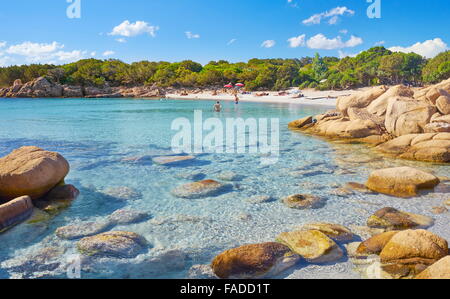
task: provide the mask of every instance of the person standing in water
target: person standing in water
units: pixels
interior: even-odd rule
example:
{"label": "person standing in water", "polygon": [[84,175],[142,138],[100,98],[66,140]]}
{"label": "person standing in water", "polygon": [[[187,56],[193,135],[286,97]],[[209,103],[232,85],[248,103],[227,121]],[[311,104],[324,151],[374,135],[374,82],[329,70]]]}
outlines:
{"label": "person standing in water", "polygon": [[235,94],[235,103],[236,105],[239,104],[239,98],[237,94]]}
{"label": "person standing in water", "polygon": [[217,112],[221,112],[222,108],[222,106],[218,100],[214,106],[214,111]]}

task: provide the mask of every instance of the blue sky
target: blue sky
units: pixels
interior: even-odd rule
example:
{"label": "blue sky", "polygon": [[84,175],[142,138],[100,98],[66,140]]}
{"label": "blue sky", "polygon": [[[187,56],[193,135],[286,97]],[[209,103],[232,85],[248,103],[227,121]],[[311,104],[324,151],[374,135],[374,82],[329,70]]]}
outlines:
{"label": "blue sky", "polygon": [[44,63],[49,62],[59,64],[90,57],[101,58],[116,58],[129,62],[143,60],[164,61],[178,61],[190,59],[203,63],[213,60],[246,61],[252,58],[293,58],[313,55],[316,51],[322,55],[339,56],[352,55],[378,44],[400,51],[414,51],[429,58],[446,49],[450,43],[450,9],[447,0],[420,1],[416,0],[381,0],[381,19],[370,19],[367,15],[368,0],[175,0],[71,0],[81,2],[81,18],[69,19],[65,11],[69,5],[68,0],[2,0],[0,11],[0,65],[22,64],[34,62]]}

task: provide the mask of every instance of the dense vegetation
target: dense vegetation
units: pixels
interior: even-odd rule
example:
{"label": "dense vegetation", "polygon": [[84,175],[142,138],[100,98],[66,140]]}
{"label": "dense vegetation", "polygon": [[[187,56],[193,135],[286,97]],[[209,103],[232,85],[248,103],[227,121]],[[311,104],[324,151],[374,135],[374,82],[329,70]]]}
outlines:
{"label": "dense vegetation", "polygon": [[246,63],[230,63],[226,61],[213,61],[203,66],[198,63],[189,60],[177,63],[144,61],[128,64],[121,61],[112,59],[108,60],[86,59],[77,62],[59,66],[34,64],[26,66],[13,66],[0,68],[0,86],[10,86],[16,78],[26,82],[41,76],[47,76],[58,82],[65,84],[102,86],[106,84],[112,86],[125,85],[130,86],[144,84],[156,84],[162,87],[220,87],[229,82],[243,82],[249,90],[280,90],[295,86],[325,89],[341,89],[382,84],[397,84],[401,83],[416,85],[424,83],[434,83],[450,77],[450,51],[444,52],[432,59],[427,60],[419,55],[412,53],[408,54],[389,51],[383,47],[374,47],[355,56],[341,59],[334,57],[321,57],[317,54],[314,58],[309,57],[298,59],[252,59]]}

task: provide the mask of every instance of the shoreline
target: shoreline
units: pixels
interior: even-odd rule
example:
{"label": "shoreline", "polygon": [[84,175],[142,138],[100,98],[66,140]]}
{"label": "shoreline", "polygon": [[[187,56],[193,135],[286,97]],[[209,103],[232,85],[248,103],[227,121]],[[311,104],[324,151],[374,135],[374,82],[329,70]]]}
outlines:
{"label": "shoreline", "polygon": [[[326,106],[332,108],[336,108],[337,97],[345,95],[351,95],[361,90],[325,91],[303,90],[304,97],[300,98],[293,98],[294,94],[284,95],[278,95],[278,92],[267,92],[269,96],[256,96],[255,93],[249,94],[238,94],[240,102],[253,103],[261,103],[297,105],[307,105]],[[213,96],[210,91],[204,91],[199,93],[194,93],[183,96],[175,93],[170,93],[166,94],[166,99],[183,100],[221,101],[234,102],[234,95],[229,93],[223,93]]]}

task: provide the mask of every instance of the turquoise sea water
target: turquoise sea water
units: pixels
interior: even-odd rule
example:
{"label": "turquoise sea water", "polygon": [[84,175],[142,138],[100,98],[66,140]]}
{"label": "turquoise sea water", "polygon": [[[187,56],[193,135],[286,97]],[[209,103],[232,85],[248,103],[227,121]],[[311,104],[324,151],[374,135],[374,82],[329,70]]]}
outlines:
{"label": "turquoise sea water", "polygon": [[[179,117],[193,118],[193,110],[203,110],[204,118],[218,115],[211,112],[212,101],[163,101],[112,99],[91,100],[83,99],[1,99],[0,104],[0,156],[6,155],[14,149],[26,145],[33,145],[61,153],[70,162],[71,170],[65,181],[80,189],[81,194],[71,207],[50,221],[36,225],[22,224],[0,235],[0,278],[17,277],[66,277],[64,270],[73,255],[77,254],[76,241],[60,241],[54,234],[56,228],[84,221],[100,222],[117,209],[131,209],[150,213],[153,219],[137,224],[117,226],[112,229],[139,233],[150,242],[149,250],[132,259],[82,259],[82,278],[186,278],[189,268],[196,264],[208,264],[215,255],[227,249],[248,243],[273,241],[278,234],[309,222],[329,222],[352,226],[364,225],[368,217],[379,208],[390,206],[410,212],[423,214],[435,218],[435,225],[429,229],[450,240],[449,214],[433,215],[431,209],[442,204],[449,195],[442,191],[411,199],[401,199],[380,195],[367,195],[357,194],[341,197],[332,194],[333,190],[347,182],[354,181],[363,183],[372,169],[404,165],[410,165],[440,175],[449,175],[448,166],[416,162],[391,160],[378,155],[365,146],[329,143],[320,139],[289,131],[286,125],[292,120],[326,111],[326,107],[268,104],[242,103],[237,107],[232,103],[223,103],[225,109],[218,117],[269,118],[280,118],[280,157],[277,165],[261,166],[260,154],[200,154],[195,162],[176,167],[154,165],[145,159],[132,164],[126,159],[131,157],[171,155],[170,141],[175,132],[170,129],[172,120]],[[175,198],[169,193],[172,189],[193,179],[216,179],[223,171],[231,171],[243,177],[234,183],[231,191],[220,196],[194,200]],[[345,258],[337,263],[325,265],[310,265],[303,262],[279,277],[284,278],[358,278],[350,262]],[[287,208],[279,201],[282,197],[298,193],[316,194],[327,200],[323,208],[312,210],[295,210]],[[38,250],[49,247],[58,248],[63,252],[53,266],[39,267],[29,261]],[[125,201],[106,194],[108,188],[127,187],[141,195]],[[250,197],[267,195],[276,199],[268,203],[256,204],[247,201]],[[316,173],[300,176],[295,176],[295,172],[314,169]]]}

